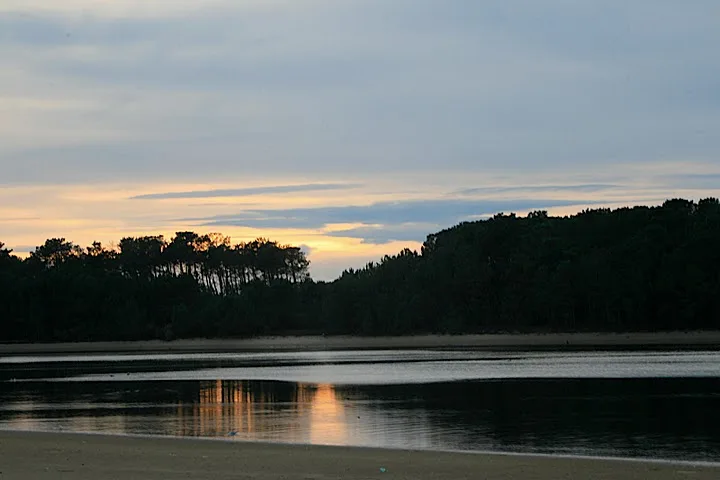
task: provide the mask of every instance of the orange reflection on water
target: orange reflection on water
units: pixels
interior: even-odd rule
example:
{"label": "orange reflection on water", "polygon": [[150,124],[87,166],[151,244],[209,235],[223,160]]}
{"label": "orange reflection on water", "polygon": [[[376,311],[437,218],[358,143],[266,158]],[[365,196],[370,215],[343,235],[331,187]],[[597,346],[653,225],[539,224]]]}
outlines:
{"label": "orange reflection on water", "polygon": [[336,395],[335,388],[330,384],[288,386],[286,390],[264,389],[261,384],[248,384],[243,381],[216,381],[203,383],[198,393],[198,400],[188,410],[187,405],[178,405],[178,435],[208,436],[235,435],[239,438],[323,444],[346,444],[349,440],[345,407]]}
{"label": "orange reflection on water", "polygon": [[211,436],[224,435],[229,432],[240,431],[253,432],[255,428],[254,415],[254,403],[249,392],[244,391],[242,383],[233,381],[225,382],[218,380],[217,381],[204,383],[198,393],[198,401],[192,405],[190,416],[181,402],[177,408],[179,428],[177,434],[183,436],[191,435],[198,436]]}
{"label": "orange reflection on water", "polygon": [[347,435],[348,429],[344,406],[337,398],[334,387],[328,384],[322,384],[317,386],[314,397],[311,404],[310,415],[310,442],[317,444],[346,444],[348,441]]}

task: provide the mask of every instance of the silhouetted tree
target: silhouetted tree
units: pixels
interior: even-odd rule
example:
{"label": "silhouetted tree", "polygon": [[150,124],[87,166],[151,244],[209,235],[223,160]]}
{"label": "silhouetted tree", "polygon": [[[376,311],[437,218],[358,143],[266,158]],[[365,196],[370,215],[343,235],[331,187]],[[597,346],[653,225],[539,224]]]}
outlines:
{"label": "silhouetted tree", "polygon": [[428,236],[419,252],[406,249],[357,269],[348,269],[334,282],[314,282],[309,278],[307,258],[301,249],[262,238],[232,245],[229,238],[217,233],[178,232],[169,242],[161,236],[125,237],[114,250],[95,242],[84,249],[62,238],[50,238],[22,261],[0,242],[0,341],[55,341],[163,339],[203,336],[239,336],[292,333],[317,333],[374,335],[436,332],[449,333],[515,331],[646,331],[720,328],[720,202],[713,197],[695,202],[671,198],[660,206],[585,210],[570,217],[551,217],[544,211],[533,211],[525,217],[500,213],[484,221],[466,222]]}
{"label": "silhouetted tree", "polygon": [[79,246],[67,241],[63,238],[53,238],[48,240],[42,245],[37,247],[30,255],[31,262],[38,263],[48,268],[57,266],[73,259],[79,258],[82,253],[82,249]]}

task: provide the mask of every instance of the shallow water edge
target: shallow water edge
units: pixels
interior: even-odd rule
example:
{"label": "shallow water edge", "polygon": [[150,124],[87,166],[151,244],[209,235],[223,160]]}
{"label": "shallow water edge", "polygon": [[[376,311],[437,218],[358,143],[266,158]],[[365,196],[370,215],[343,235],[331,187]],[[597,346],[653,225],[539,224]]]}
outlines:
{"label": "shallow water edge", "polygon": [[96,342],[17,344],[0,344],[0,355],[83,353],[173,352],[178,353],[278,351],[376,349],[414,348],[423,349],[504,349],[540,350],[632,349],[660,348],[685,349],[720,349],[720,331],[690,332],[624,333],[561,333],[537,334],[441,335],[399,336],[390,337],[318,336],[261,337],[244,339],[194,339],[170,341],[106,342]]}

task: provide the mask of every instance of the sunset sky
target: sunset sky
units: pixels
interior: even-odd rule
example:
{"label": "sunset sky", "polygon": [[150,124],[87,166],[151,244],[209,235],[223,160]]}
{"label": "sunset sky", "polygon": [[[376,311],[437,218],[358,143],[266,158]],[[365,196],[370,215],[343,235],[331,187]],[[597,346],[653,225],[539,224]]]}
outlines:
{"label": "sunset sky", "polygon": [[235,243],[261,236],[306,248],[315,278],[325,279],[405,247],[418,248],[427,234],[463,221],[495,214],[545,209],[554,214],[571,214],[588,207],[657,204],[670,197],[701,198],[720,194],[720,4],[717,0],[183,0],[1,0],[0,17],[0,240],[19,253],[29,251],[49,237],[64,237],[79,244],[118,241],[122,236],[171,233],[181,230],[226,233]]}

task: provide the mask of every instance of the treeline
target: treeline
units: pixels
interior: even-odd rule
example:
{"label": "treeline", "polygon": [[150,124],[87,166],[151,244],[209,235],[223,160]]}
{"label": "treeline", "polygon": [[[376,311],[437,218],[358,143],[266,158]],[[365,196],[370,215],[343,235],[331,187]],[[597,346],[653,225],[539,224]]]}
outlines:
{"label": "treeline", "polygon": [[668,200],[661,206],[587,210],[570,217],[549,217],[545,211],[532,212],[527,217],[499,214],[488,220],[463,223],[427,237],[420,253],[406,250],[360,269],[347,271],[329,287],[325,295],[327,310],[337,332],[392,334],[411,332],[645,331],[711,329],[720,330],[720,205],[714,197],[697,202],[679,199]]}
{"label": "treeline", "polygon": [[282,245],[264,238],[231,246],[229,238],[218,234],[199,235],[193,232],[179,232],[168,242],[161,236],[126,237],[114,248],[107,248],[97,242],[85,249],[62,238],[49,239],[22,261],[0,243],[0,341],[55,341],[165,339],[183,337],[257,335],[283,330],[297,330],[312,322],[303,315],[308,309],[304,302],[313,296],[305,292],[314,286],[309,280],[308,261],[299,247]]}
{"label": "treeline", "polygon": [[406,250],[357,270],[346,270],[335,282],[315,282],[308,276],[308,261],[301,249],[262,239],[234,245],[223,235],[179,232],[169,242],[160,236],[123,238],[116,248],[106,248],[98,243],[84,249],[63,239],[49,239],[22,261],[0,244],[0,341],[64,341],[199,337],[220,337],[299,333],[379,335],[383,334],[554,331],[640,331],[720,329],[720,202],[712,197],[696,202],[679,199],[666,201],[662,206],[587,210],[570,217],[551,217],[541,210],[524,217],[499,214],[488,220],[467,222],[427,237],[420,252]]}

